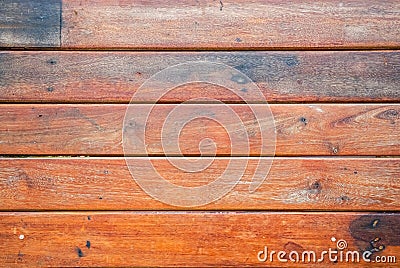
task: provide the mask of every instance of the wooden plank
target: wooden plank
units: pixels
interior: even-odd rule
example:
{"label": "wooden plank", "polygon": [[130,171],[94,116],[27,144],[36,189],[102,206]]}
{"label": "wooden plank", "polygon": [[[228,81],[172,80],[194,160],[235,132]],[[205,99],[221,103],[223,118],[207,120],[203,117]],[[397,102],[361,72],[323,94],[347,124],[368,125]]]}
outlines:
{"label": "wooden plank", "polygon": [[[399,137],[400,133],[399,123],[400,104],[385,105],[359,104],[281,105],[270,105],[275,120],[276,130],[276,156],[328,155],[400,155]],[[0,119],[2,123],[0,127],[0,154],[47,155],[123,155],[122,144],[122,133],[124,117],[128,105],[33,105],[29,104],[11,105],[0,106]],[[213,139],[217,146],[216,150],[208,143],[202,144],[203,156],[214,155],[260,155],[261,150],[271,151],[273,144],[266,136],[262,144],[258,121],[272,133],[271,117],[256,118],[251,109],[257,111],[266,107],[262,105],[229,105],[243,122],[243,133],[225,132],[239,127],[225,110],[225,106],[212,104],[184,104],[182,105],[156,105],[152,111],[146,124],[146,136],[147,152],[151,155],[178,155],[178,148],[186,155],[200,155],[199,142],[206,138]],[[163,126],[166,116],[177,106],[188,115],[195,108],[202,111],[201,117],[206,115],[220,122],[205,118],[198,118],[189,122],[183,127],[179,137],[179,147],[170,142],[174,136],[167,133],[165,145],[161,143],[161,129],[172,129]],[[125,127],[126,137],[133,137],[135,131],[143,128],[130,120]],[[135,105],[137,112],[136,120],[144,117],[142,109],[150,105]],[[235,139],[233,148],[230,139]],[[143,155],[143,153],[134,153],[133,155]],[[243,136],[247,133],[248,139]],[[132,154],[132,150],[126,153]]]}
{"label": "wooden plank", "polygon": [[[5,51],[0,53],[0,102],[81,102],[90,103],[97,102],[128,103],[139,87],[150,77],[163,69],[183,62],[202,61],[219,62],[232,67],[243,73],[256,83],[268,102],[397,102],[400,98],[398,87],[400,83],[400,53],[396,51],[303,51],[235,52],[149,52],[145,53],[131,52],[69,52],[43,51],[27,52]],[[224,102],[242,102],[240,98],[226,89],[198,83],[180,87],[164,96],[159,102],[170,103],[181,102],[200,97],[214,98]],[[241,92],[245,98],[253,102],[262,101],[254,98],[250,92]],[[143,102],[153,101],[153,92],[147,92],[145,98],[137,100]]]}
{"label": "wooden plank", "polygon": [[[275,158],[269,175],[257,191],[249,193],[249,185],[259,162],[262,166],[271,160],[263,158],[261,160],[250,158],[244,175],[236,186],[225,196],[208,205],[193,209],[207,209],[242,210],[246,209],[291,210],[375,210],[399,210],[400,200],[400,159],[396,158]],[[133,179],[123,158],[5,158],[0,160],[0,210],[136,210],[185,209],[167,205],[155,200],[144,192]],[[184,172],[175,167],[164,158],[151,158],[151,162],[160,175],[174,184],[189,187],[205,185],[213,181],[227,169],[230,158],[216,158],[208,168],[201,172],[191,173]],[[129,158],[129,164],[141,167],[149,160],[144,158]],[[143,176],[154,181],[154,187],[159,187],[153,175],[145,173],[143,168]],[[242,167],[234,166],[239,174]]]}
{"label": "wooden plank", "polygon": [[376,0],[343,2],[337,0],[331,1],[302,1],[290,2],[257,0],[244,2],[239,0],[213,1],[136,1],[132,4],[105,0],[78,1],[74,0],[63,0],[62,44],[63,48],[118,48],[141,49],[226,49],[327,48],[398,48],[400,44],[400,3],[394,0],[383,3]]}
{"label": "wooden plank", "polygon": [[[400,250],[400,214],[332,213],[293,213],[233,212],[221,213],[187,212],[183,213],[175,212],[134,212],[98,213],[89,211],[80,213],[0,213],[0,236],[2,240],[0,247],[0,255],[4,266],[84,266],[192,266],[248,266],[263,265],[279,267],[289,265],[307,267],[321,265],[328,266],[347,265],[354,263],[365,266],[380,264],[374,262],[377,256],[395,256],[397,263],[380,263],[384,267],[394,267],[398,265]],[[299,262],[279,262],[276,254],[280,251],[284,251],[288,260],[290,252],[294,251],[299,254]],[[266,248],[269,256],[272,251],[276,251],[271,260],[261,263],[258,259],[258,254]],[[362,257],[364,252],[378,249],[370,256],[371,263],[365,262]],[[310,250],[316,253],[316,262],[312,256],[309,263],[307,254]],[[339,251],[325,255],[321,259],[321,251]],[[355,257],[354,262],[349,252],[353,252]],[[361,260],[357,263],[357,254]],[[324,261],[317,262],[318,258]]]}
{"label": "wooden plank", "polygon": [[2,0],[0,6],[0,47],[60,47],[60,33],[61,27],[60,23],[61,19],[61,0],[37,0],[33,1],[25,0]]}

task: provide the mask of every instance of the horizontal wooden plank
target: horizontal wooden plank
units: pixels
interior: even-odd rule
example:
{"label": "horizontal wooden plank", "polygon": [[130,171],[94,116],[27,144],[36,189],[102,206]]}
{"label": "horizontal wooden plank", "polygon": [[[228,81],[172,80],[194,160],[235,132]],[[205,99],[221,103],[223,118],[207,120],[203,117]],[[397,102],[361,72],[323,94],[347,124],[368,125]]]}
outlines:
{"label": "horizontal wooden plank", "polygon": [[[258,265],[275,266],[301,266],[306,267],[322,265],[331,266],[357,264],[364,267],[369,266],[397,267],[399,261],[400,247],[400,214],[328,213],[249,213],[231,212],[225,213],[133,212],[99,213],[89,211],[80,213],[0,213],[0,236],[2,240],[0,247],[2,265],[7,267],[19,265],[30,266],[103,266],[196,266],[253,266]],[[279,262],[277,255],[279,251],[285,251],[279,256],[289,262]],[[264,256],[266,246],[268,257],[265,262],[260,262]],[[299,257],[297,262],[289,261],[289,254],[296,261],[296,251]],[[378,258],[384,258],[389,263],[377,263]],[[370,263],[364,261],[363,256],[370,259]],[[275,251],[275,255],[270,258],[271,251]],[[373,251],[373,255],[368,255],[367,251]],[[315,253],[315,260],[310,250]]]}
{"label": "horizontal wooden plank", "polygon": [[[243,176],[236,186],[225,196],[206,206],[196,207],[194,209],[216,209],[243,210],[247,209],[290,210],[381,210],[398,210],[400,206],[400,159],[396,158],[275,158],[267,178],[256,192],[249,193],[249,184],[252,180],[257,164],[267,165],[271,159],[262,158],[261,160],[250,158]],[[133,179],[123,158],[5,158],[0,160],[0,210],[135,210],[184,209],[184,207],[174,207],[155,200],[144,192]],[[129,158],[129,165],[143,167],[149,160],[161,176],[174,184],[189,187],[205,185],[215,180],[227,169],[231,158],[216,158],[208,168],[201,172],[187,173],[175,167],[164,158]],[[143,169],[143,176],[154,182],[154,187],[159,187],[155,176]],[[234,170],[240,175],[242,167],[235,165]]]}
{"label": "horizontal wooden plank", "polygon": [[336,0],[332,1],[302,1],[290,2],[257,0],[244,2],[239,0],[207,1],[137,1],[133,4],[104,0],[79,1],[73,0],[63,0],[62,44],[63,48],[120,48],[143,49],[264,49],[273,48],[398,48],[400,44],[400,3],[395,0],[382,2],[373,0],[344,2]]}
{"label": "horizontal wooden plank", "polygon": [[37,0],[33,1],[25,0],[2,0],[0,7],[0,47],[60,47],[60,33],[61,27],[60,23],[61,19],[61,0]]}
{"label": "horizontal wooden plank", "polygon": [[[128,103],[139,87],[150,77],[163,69],[183,62],[206,61],[222,63],[232,67],[243,73],[256,83],[267,101],[274,102],[396,102],[400,100],[400,92],[398,88],[400,81],[400,53],[396,51],[306,51],[235,52],[123,52],[30,52],[2,51],[0,55],[0,102],[97,102]],[[193,83],[168,92],[159,102],[174,103],[201,97],[213,98],[225,102],[242,102],[241,98],[224,88],[211,86],[210,84]],[[154,92],[148,92],[136,101],[146,102],[155,101]],[[245,99],[251,102],[261,101],[258,95],[252,97],[251,92],[241,92]]]}
{"label": "horizontal wooden plank", "polygon": [[[127,155],[143,155],[144,152],[133,151],[131,144],[144,138],[135,132],[142,129],[146,130],[144,141],[149,155],[179,155],[179,149],[186,155],[199,156],[201,150],[203,156],[212,155],[258,155],[271,154],[273,147],[273,128],[271,117],[256,118],[252,110],[259,111],[264,109],[265,105],[228,105],[244,124],[236,122],[224,105],[200,104],[166,105],[155,105],[145,125],[140,125],[145,117],[144,111],[151,105],[134,105],[137,113],[134,118],[129,117],[124,128],[128,146]],[[399,125],[400,104],[384,105],[360,104],[280,105],[270,105],[275,120],[276,132],[276,156],[324,155],[400,155],[400,131]],[[124,116],[128,105],[33,105],[29,104],[11,105],[2,104],[0,108],[0,154],[47,155],[123,155],[122,136]],[[167,116],[176,106],[185,118],[171,123],[176,125],[164,126]],[[259,121],[269,136],[264,135],[262,141]],[[178,128],[182,131],[178,135],[174,128]],[[173,142],[179,137],[179,146]],[[162,129],[166,136],[161,140]],[[190,121],[188,120],[197,116],[201,117]],[[131,135],[139,135],[137,139]],[[210,140],[214,141],[216,148]]]}

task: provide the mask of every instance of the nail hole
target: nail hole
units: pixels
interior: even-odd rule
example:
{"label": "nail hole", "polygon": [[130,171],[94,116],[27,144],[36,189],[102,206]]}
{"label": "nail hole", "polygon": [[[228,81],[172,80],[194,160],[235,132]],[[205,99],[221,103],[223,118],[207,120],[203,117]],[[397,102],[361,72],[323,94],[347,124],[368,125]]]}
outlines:
{"label": "nail hole", "polygon": [[372,241],[377,242],[381,240],[381,238],[377,237]]}
{"label": "nail hole", "polygon": [[315,181],[311,186],[311,189],[313,189],[317,190],[321,188],[321,185],[319,181]]}
{"label": "nail hole", "polygon": [[379,219],[375,219],[372,223],[372,228],[378,227],[377,226],[379,223]]}
{"label": "nail hole", "polygon": [[82,251],[79,247],[75,247],[77,248],[75,250],[78,255],[78,257],[84,257],[84,255]]}
{"label": "nail hole", "polygon": [[304,125],[307,125],[308,121],[305,117],[301,117],[300,120],[303,124],[304,122]]}

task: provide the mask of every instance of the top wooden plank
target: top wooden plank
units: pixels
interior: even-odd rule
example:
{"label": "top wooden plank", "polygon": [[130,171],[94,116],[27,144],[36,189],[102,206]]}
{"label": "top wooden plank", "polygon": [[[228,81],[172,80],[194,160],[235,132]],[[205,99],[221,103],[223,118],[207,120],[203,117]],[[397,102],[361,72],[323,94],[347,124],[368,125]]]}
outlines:
{"label": "top wooden plank", "polygon": [[2,0],[0,3],[0,47],[60,47],[60,32],[61,0],[37,0],[33,1],[25,0]]}
{"label": "top wooden plank", "polygon": [[243,1],[239,0],[165,1],[158,0],[144,1],[124,1],[92,0],[86,1],[64,0],[62,16],[62,48],[149,49],[314,49],[345,48],[349,49],[380,48],[400,48],[400,1],[376,1],[366,0],[346,1],[302,1],[289,2],[270,0]]}

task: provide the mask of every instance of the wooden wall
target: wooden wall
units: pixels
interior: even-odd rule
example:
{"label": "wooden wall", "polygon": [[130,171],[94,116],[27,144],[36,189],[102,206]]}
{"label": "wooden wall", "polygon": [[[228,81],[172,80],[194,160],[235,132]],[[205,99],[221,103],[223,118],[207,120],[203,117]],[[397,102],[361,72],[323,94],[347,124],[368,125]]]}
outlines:
{"label": "wooden wall", "polygon": [[[267,245],[269,250],[303,253],[312,250],[318,252],[338,247],[337,240],[346,240],[348,249],[362,254],[371,250],[372,258],[395,256],[397,263],[367,263],[360,260],[359,265],[397,266],[400,262],[400,33],[400,1],[392,1],[252,1],[231,0],[165,1],[53,0],[49,1],[3,0],[0,5],[0,265],[4,267],[21,266],[269,266],[351,265],[343,261],[330,261],[326,258],[323,263],[259,261],[258,255]],[[152,90],[130,103],[132,97],[146,80],[168,67],[189,61],[207,61],[223,63],[243,73],[261,89],[262,99],[242,91],[251,103],[245,103],[237,96],[218,86],[202,83],[182,85],[161,98],[154,108],[154,116],[148,119],[146,142],[151,162],[160,174],[177,185],[196,186],[207,184],[224,172],[230,160],[247,157],[248,161],[242,180],[225,196],[209,204],[191,208],[168,205],[149,196],[133,179],[126,164],[122,139],[124,118],[128,105],[134,105],[138,109],[152,104]],[[201,109],[225,105],[205,102],[185,103],[200,96],[225,102],[245,122],[251,110],[263,107],[263,99],[267,100],[275,121],[276,147],[274,156],[262,153],[259,133],[255,132],[248,138],[249,149],[232,153],[225,127],[203,118],[182,129],[180,144],[183,154],[195,160],[203,156],[213,158],[212,154],[201,154],[197,145],[203,137],[211,137],[216,143],[216,157],[209,168],[198,173],[183,172],[170,163],[161,142],[161,127],[166,117],[174,108]],[[268,177],[255,192],[249,192],[248,187],[260,158],[260,164],[272,164]],[[130,164],[141,167],[147,158],[140,154],[128,154]],[[178,163],[186,161],[184,157],[173,156]],[[239,173],[242,166],[232,166]]]}

